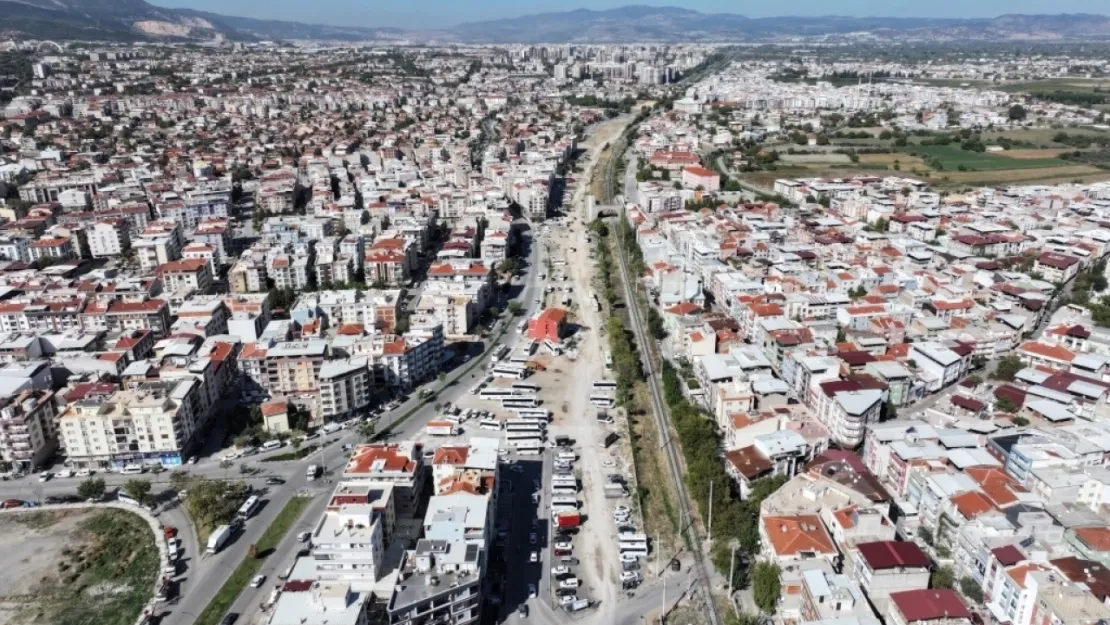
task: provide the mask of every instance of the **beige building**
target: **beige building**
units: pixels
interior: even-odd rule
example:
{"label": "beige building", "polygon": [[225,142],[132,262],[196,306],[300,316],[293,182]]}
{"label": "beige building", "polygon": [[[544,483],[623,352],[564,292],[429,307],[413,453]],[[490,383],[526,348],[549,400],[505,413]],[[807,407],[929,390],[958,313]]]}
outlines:
{"label": "beige building", "polygon": [[54,419],[56,415],[53,392],[39,390],[31,390],[12,396],[0,397],[0,459],[11,464],[13,469],[25,472],[33,471],[42,465],[55,451],[57,444],[54,428]]}
{"label": "beige building", "polygon": [[119,391],[107,398],[89,398],[71,404],[59,418],[59,433],[62,444],[72,465],[83,468],[120,468],[129,464],[161,464],[174,467],[182,464],[185,453],[202,426],[202,416],[198,410],[200,383],[194,379],[184,379],[174,382],[149,382],[138,385],[132,389]]}

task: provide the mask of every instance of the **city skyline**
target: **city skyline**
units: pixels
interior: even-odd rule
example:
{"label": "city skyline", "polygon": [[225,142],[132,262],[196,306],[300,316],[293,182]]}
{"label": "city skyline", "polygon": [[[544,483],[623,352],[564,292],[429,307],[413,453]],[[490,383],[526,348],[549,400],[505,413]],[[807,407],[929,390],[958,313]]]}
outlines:
{"label": "city skyline", "polygon": [[771,5],[748,3],[731,3],[724,0],[704,0],[657,2],[630,2],[623,0],[604,0],[578,5],[542,0],[527,2],[510,2],[506,0],[489,0],[473,6],[442,0],[419,0],[406,4],[413,9],[397,10],[396,5],[384,6],[352,0],[323,0],[307,5],[286,0],[272,0],[263,4],[255,0],[154,0],[151,4],[171,8],[187,8],[237,16],[321,24],[369,27],[397,27],[409,29],[436,29],[452,27],[463,23],[516,17],[544,13],[571,11],[584,8],[599,11],[634,5],[687,8],[705,13],[732,13],[754,18],[789,16],[839,15],[856,17],[987,18],[1005,14],[1107,13],[1106,3],[1101,0],[1061,0],[1048,5],[1042,0],[984,0],[975,3],[941,0],[925,5],[906,1],[880,2],[873,0],[786,0]]}

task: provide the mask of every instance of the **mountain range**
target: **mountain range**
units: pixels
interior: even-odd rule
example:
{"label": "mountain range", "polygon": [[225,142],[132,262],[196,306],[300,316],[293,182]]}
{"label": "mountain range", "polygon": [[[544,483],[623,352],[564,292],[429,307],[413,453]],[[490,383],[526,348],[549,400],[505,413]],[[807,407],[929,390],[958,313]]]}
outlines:
{"label": "mountain range", "polygon": [[388,41],[458,43],[618,43],[641,42],[745,42],[824,37],[864,36],[874,39],[978,40],[983,41],[1031,40],[1036,41],[1110,39],[1110,17],[1086,14],[1039,15],[1008,15],[981,19],[844,17],[840,16],[750,18],[736,14],[709,14],[677,7],[629,6],[599,11],[584,9],[462,24],[452,28],[426,31],[325,25],[229,16],[194,10],[156,7],[143,0],[0,0],[0,40],[15,38],[67,40],[147,41],[152,40],[187,41],[327,40],[342,41]]}

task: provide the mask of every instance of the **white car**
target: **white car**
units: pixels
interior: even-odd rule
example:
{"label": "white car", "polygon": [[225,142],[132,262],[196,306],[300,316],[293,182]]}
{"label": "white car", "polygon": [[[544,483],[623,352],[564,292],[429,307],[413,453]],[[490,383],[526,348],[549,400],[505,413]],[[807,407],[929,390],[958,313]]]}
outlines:
{"label": "white car", "polygon": [[572,550],[573,548],[572,543],[568,541],[563,542],[557,542],[554,544],[554,548],[560,550]]}
{"label": "white car", "polygon": [[261,587],[265,580],[267,576],[259,574],[255,576],[250,583],[251,588],[257,588]]}
{"label": "white car", "polygon": [[539,553],[536,551],[532,551],[531,553],[530,551],[530,556],[529,561],[533,563],[539,562]]}
{"label": "white car", "polygon": [[551,573],[553,576],[564,575],[570,572],[569,566],[561,565],[551,569]]}
{"label": "white car", "polygon": [[45,482],[51,479],[52,475],[49,471],[44,471],[39,474],[38,482]]}
{"label": "white car", "polygon": [[632,511],[628,506],[619,505],[614,510],[614,514],[628,514]]}
{"label": "white car", "polygon": [[575,602],[577,600],[576,596],[572,595],[563,595],[559,597],[559,601],[560,605],[568,605]]}
{"label": "white car", "polygon": [[627,581],[631,581],[639,579],[639,574],[634,571],[625,571],[621,573],[620,578],[622,582]]}
{"label": "white car", "polygon": [[528,584],[528,594],[529,598],[535,598],[537,595],[537,590],[535,584]]}
{"label": "white car", "polygon": [[54,476],[57,478],[70,478],[74,476],[74,472],[68,469],[59,472]]}
{"label": "white car", "polygon": [[79,478],[89,477],[92,473],[92,471],[88,469],[81,469],[76,472],[75,476]]}
{"label": "white car", "polygon": [[639,557],[631,553],[620,553],[620,563],[631,563],[638,562]]}
{"label": "white car", "polygon": [[559,582],[559,587],[567,589],[575,589],[579,587],[579,580],[575,577],[570,577],[572,578],[565,579]]}

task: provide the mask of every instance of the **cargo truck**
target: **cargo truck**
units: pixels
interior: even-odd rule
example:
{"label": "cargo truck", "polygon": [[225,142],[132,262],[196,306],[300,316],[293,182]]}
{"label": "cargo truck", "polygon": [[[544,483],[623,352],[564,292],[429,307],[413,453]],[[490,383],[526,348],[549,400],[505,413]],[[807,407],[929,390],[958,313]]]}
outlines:
{"label": "cargo truck", "polygon": [[556,526],[559,528],[576,528],[580,526],[582,521],[581,514],[576,512],[572,513],[564,513],[556,515],[555,520]]}
{"label": "cargo truck", "polygon": [[433,436],[455,436],[458,432],[458,426],[450,421],[444,420],[438,420],[434,421],[430,421],[426,427],[426,434]]}
{"label": "cargo truck", "polygon": [[210,535],[207,546],[207,552],[209,555],[218,553],[220,549],[224,546],[232,534],[232,529],[230,525],[223,525],[219,527]]}

